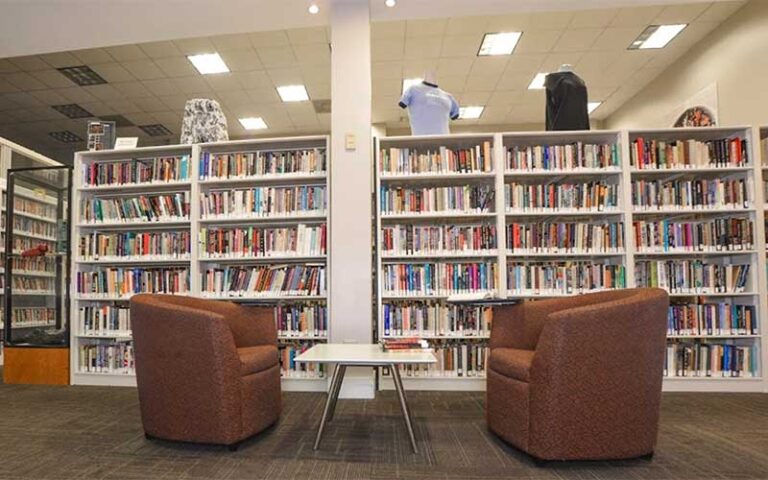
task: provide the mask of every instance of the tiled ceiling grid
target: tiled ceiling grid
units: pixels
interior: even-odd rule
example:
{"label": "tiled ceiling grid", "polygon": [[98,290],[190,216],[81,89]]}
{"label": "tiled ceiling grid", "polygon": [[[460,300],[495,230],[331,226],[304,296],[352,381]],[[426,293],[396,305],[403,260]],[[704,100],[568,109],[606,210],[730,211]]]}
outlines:
{"label": "tiled ceiling grid", "polygon": [[[83,142],[61,143],[65,135],[49,135],[53,132],[70,132],[84,138],[87,118],[68,118],[65,112],[80,112],[70,105],[74,104],[96,117],[122,116],[119,136],[139,136],[141,145],[177,142],[184,104],[189,98],[202,97],[218,99],[225,110],[232,139],[258,135],[290,135],[330,131],[330,113],[317,113],[312,102],[282,103],[275,87],[290,84],[305,84],[312,101],[330,99],[330,54],[328,29],[320,27],[188,39],[0,59],[0,135],[45,153],[54,151],[58,159],[70,161],[71,152],[84,148]],[[397,105],[404,78],[421,77],[426,70],[435,70],[441,87],[455,94],[462,105],[486,105],[485,111],[479,120],[460,120],[459,125],[506,125],[543,123],[543,92],[526,89],[535,73],[554,70],[562,63],[571,63],[588,84],[591,99],[605,102],[594,114],[594,118],[605,118],[745,3],[741,1],[698,3],[672,6],[405,21],[373,23],[372,34],[373,121],[395,129],[407,126],[405,114]],[[625,49],[647,25],[658,23],[690,23],[689,27],[664,50],[630,51]],[[524,31],[513,56],[477,57],[477,52],[485,32]],[[232,72],[201,76],[185,55],[218,52]],[[262,116],[270,129],[246,132],[236,118]],[[170,130],[171,136],[150,137],[143,126],[159,124]],[[57,69],[86,65],[96,74],[89,75],[87,71],[63,72]],[[72,79],[79,76],[92,85],[78,86]]]}

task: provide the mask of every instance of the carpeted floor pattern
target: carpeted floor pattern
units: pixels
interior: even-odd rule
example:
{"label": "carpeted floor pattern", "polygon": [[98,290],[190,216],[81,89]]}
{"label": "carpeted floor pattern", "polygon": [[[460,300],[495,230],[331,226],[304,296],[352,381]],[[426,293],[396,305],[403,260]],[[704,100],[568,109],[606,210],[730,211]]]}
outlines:
{"label": "carpeted floor pattern", "polygon": [[484,425],[482,393],[409,392],[420,452],[412,455],[394,392],[380,392],[374,401],[341,400],[320,451],[312,451],[315,430],[323,408],[324,394],[285,393],[283,418],[275,427],[244,443],[238,451],[232,453],[221,447],[180,444],[145,440],[141,427],[136,390],[127,388],[53,387],[0,385],[0,478],[5,479],[313,479],[575,479],[581,480],[618,479],[636,480],[659,479],[768,479],[768,394],[668,394],[664,396],[660,438],[654,460],[551,464],[542,468],[489,433]]}

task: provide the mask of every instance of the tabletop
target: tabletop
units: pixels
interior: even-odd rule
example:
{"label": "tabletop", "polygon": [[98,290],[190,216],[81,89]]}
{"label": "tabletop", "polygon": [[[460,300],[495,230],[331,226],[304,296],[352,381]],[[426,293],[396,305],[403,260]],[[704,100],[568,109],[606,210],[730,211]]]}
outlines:
{"label": "tabletop", "polygon": [[317,344],[295,358],[295,362],[340,363],[351,365],[357,364],[367,366],[401,364],[429,364],[438,362],[432,351],[394,351],[384,352],[380,344]]}

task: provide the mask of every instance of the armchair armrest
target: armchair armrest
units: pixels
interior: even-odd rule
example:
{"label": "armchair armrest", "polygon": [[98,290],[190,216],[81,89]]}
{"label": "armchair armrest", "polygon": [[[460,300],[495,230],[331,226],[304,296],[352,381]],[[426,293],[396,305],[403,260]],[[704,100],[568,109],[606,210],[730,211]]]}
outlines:
{"label": "armchair armrest", "polygon": [[550,314],[572,306],[574,299],[568,298],[566,299],[546,299],[522,302],[515,305],[498,307],[494,309],[490,339],[490,348],[511,348],[529,350],[535,349],[546,320]]}

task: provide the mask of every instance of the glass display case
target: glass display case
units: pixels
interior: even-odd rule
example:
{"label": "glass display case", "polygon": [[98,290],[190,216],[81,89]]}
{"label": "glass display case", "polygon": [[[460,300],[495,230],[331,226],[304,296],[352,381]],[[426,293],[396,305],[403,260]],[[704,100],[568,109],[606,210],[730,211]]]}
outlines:
{"label": "glass display case", "polygon": [[5,200],[3,314],[5,345],[23,347],[69,347],[69,303],[70,263],[69,259],[70,241],[71,167],[16,168],[8,170]]}

